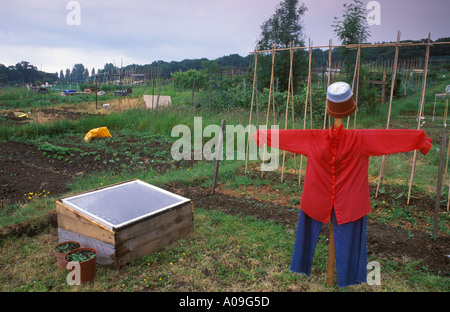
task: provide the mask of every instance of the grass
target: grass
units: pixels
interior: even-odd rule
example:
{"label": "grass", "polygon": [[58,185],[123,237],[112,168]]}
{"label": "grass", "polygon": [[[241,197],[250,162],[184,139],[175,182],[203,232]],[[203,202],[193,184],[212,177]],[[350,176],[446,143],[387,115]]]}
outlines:
{"label": "grass", "polygon": [[[47,194],[15,208],[13,213],[1,213],[0,228],[28,223],[36,228],[37,235],[4,236],[0,241],[0,291],[121,291],[239,291],[338,291],[336,287],[326,285],[326,265],[328,254],[328,243],[325,237],[320,238],[316,249],[311,277],[294,274],[288,270],[295,233],[295,225],[282,225],[271,221],[265,222],[252,217],[228,215],[202,207],[196,207],[194,214],[194,232],[161,250],[145,255],[118,271],[99,265],[95,282],[80,286],[69,286],[66,282],[66,272],[59,271],[51,252],[57,241],[57,229],[48,225],[48,215],[54,211],[54,201],[62,196]],[[36,138],[35,125],[1,127],[0,140],[16,140],[20,142],[40,146],[42,152],[65,155],[73,151],[62,148],[64,141],[70,138],[81,143],[75,147],[85,147],[82,139],[84,130],[107,125],[114,137],[122,136],[120,149],[125,153],[128,145],[126,138],[137,137],[139,142],[156,136],[171,141],[171,129],[178,124],[185,124],[193,129],[193,116],[203,116],[203,128],[209,124],[219,125],[221,119],[226,119],[228,124],[247,124],[247,114],[239,111],[229,111],[216,115],[188,106],[176,105],[173,109],[156,112],[137,109],[107,115],[86,117],[81,121],[64,120],[40,125],[40,136]],[[375,292],[405,291],[424,292],[434,291],[447,292],[450,288],[449,279],[435,274],[424,263],[408,258],[392,259],[377,256],[367,260],[381,263],[382,277],[380,286],[362,285],[339,289],[343,292],[362,291]],[[70,185],[71,193],[87,190],[135,178],[160,186],[176,182],[200,186],[211,187],[214,162],[200,161],[188,169],[179,168],[160,175],[152,169],[137,171],[128,170],[94,173],[75,179]],[[255,181],[242,174],[243,161],[222,161],[220,166],[219,177],[224,188],[245,190],[246,186],[267,186],[272,182],[266,177]],[[390,194],[388,206],[380,214],[370,215],[376,221],[390,224],[405,220],[413,231],[417,225],[417,217],[404,203],[406,195]],[[439,152],[433,149],[427,157],[419,157],[414,191],[434,195],[432,187],[436,182]],[[386,166],[385,182],[406,185],[410,174],[411,154],[389,156]],[[399,118],[406,110],[414,111],[418,103],[418,96],[396,100],[395,107],[404,107],[395,112]],[[367,127],[374,124],[383,129],[383,117],[386,111],[384,106],[372,119],[362,117],[360,122]],[[298,190],[296,185],[286,182],[273,187],[283,195],[296,198]],[[371,158],[369,175],[378,176],[381,158]],[[449,216],[443,216],[440,220],[440,229],[448,234]],[[190,93],[178,95],[177,101],[189,103]],[[275,200],[275,194],[266,193],[260,199]],[[100,153],[108,147],[100,144],[93,148]],[[446,81],[429,92],[438,92]],[[295,167],[291,158],[287,160],[289,168]],[[382,206],[381,202],[374,200],[374,204]],[[291,205],[299,205],[294,198]]]}
{"label": "grass", "polygon": [[[220,292],[265,291],[337,291],[336,286],[326,286],[326,261],[328,253],[327,242],[323,237],[319,239],[312,268],[311,278],[289,272],[290,256],[295,234],[295,227],[266,222],[250,217],[226,215],[220,212],[199,208],[194,211],[195,227],[194,232],[161,250],[148,254],[119,270],[98,266],[95,282],[78,286],[70,286],[65,283],[67,272],[58,270],[54,257],[49,251],[53,248],[56,238],[55,229],[50,228],[36,236],[9,237],[1,241],[0,263],[5,264],[1,267],[0,282],[0,291],[132,291],[216,291]],[[360,291],[413,291],[417,292],[440,291],[449,291],[449,279],[433,275],[421,262],[406,258],[394,260],[377,257],[368,261],[377,260],[381,266],[381,285],[361,285],[348,287],[340,290],[345,292]]]}

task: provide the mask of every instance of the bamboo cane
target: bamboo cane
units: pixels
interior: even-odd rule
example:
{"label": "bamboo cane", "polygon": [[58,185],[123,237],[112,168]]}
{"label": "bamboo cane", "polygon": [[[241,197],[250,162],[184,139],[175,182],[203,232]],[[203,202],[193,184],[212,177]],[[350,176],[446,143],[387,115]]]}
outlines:
{"label": "bamboo cane", "polygon": [[407,94],[406,85],[407,87],[406,81],[407,83],[407,64],[408,60],[404,60],[403,65],[403,76],[404,92],[404,96],[408,95]]}
{"label": "bamboo cane", "polygon": [[357,57],[358,61],[357,66],[358,69],[357,74],[356,87],[355,104],[356,108],[354,116],[354,129],[356,129],[356,123],[358,107],[359,86],[359,82],[360,64],[360,53],[361,51],[360,44],[358,48]]}
{"label": "bamboo cane", "polygon": [[[304,121],[303,129],[306,129],[306,118],[308,103],[309,92],[311,80],[311,69],[312,53],[312,49],[310,49],[309,52],[309,59],[308,80],[305,101]],[[299,185],[301,185],[302,177],[302,171],[303,159],[303,155],[301,155],[300,159],[299,178]],[[311,41],[309,38],[309,45],[311,48]]]}
{"label": "bamboo cane", "polygon": [[[444,176],[444,185],[447,181],[447,176],[448,164],[450,153],[450,136],[449,139],[447,150],[446,165]],[[449,186],[449,192],[447,200],[447,212],[449,211],[450,205],[450,183]]]}
{"label": "bamboo cane", "polygon": [[[292,117],[292,129],[295,129],[295,120],[294,97],[294,82],[293,75],[292,73],[291,82],[291,99]],[[294,154],[294,167],[296,167],[296,154]],[[293,46],[295,46],[295,41],[293,41]],[[293,50],[292,54],[294,52]]]}
{"label": "bamboo cane", "polygon": [[268,105],[266,119],[266,125],[268,126],[270,110],[271,99],[271,95],[273,91],[274,77],[274,68],[275,54],[275,50],[276,44],[273,44],[272,57],[272,61],[271,74],[269,92],[268,101]]}
{"label": "bamboo cane", "polygon": [[446,181],[447,177],[448,164],[450,153],[450,136],[449,138],[449,142],[447,150],[446,165],[444,176],[444,181]]}
{"label": "bamboo cane", "polygon": [[250,130],[250,128],[252,120],[252,114],[253,108],[254,98],[256,87],[257,66],[257,56],[256,52],[254,57],[255,63],[254,72],[253,83],[252,96],[251,103],[249,120],[248,137],[246,151],[245,171],[245,174],[247,174],[248,159],[249,147],[249,143],[251,139]]}
{"label": "bamboo cane", "polygon": [[437,96],[435,96],[434,108],[433,109],[432,122],[434,122],[435,118],[435,112],[437,100]]}
{"label": "bamboo cane", "polygon": [[[423,110],[424,102],[426,87],[426,83],[428,70],[428,66],[430,50],[430,34],[429,32],[428,39],[428,43],[426,48],[425,65],[423,81],[421,98],[419,107],[418,124],[418,130],[420,130],[421,124],[421,118]],[[416,162],[417,152],[417,150],[414,150],[414,154],[412,168],[410,181],[409,188],[407,203],[409,205],[411,195],[411,191],[414,178]]]}
{"label": "bamboo cane", "polygon": [[[291,41],[290,46],[291,47],[290,54],[290,69],[288,83],[288,92],[286,105],[285,124],[285,129],[287,129],[288,120],[289,104],[291,90],[292,78],[293,55],[293,51],[292,46],[293,48],[293,44]],[[284,149],[283,151],[282,171],[281,176],[281,182],[283,182],[284,176],[285,160],[286,156],[286,152]]]}
{"label": "bamboo cane", "polygon": [[[274,71],[274,67],[275,55],[276,44],[274,42],[272,52],[272,64],[271,75],[269,91],[268,102],[267,112],[266,121],[266,126],[268,127],[269,118],[270,110],[271,97],[271,93],[273,90]],[[265,158],[265,150],[264,148],[262,161],[261,166],[261,168],[264,164]],[[264,171],[262,169],[261,171],[261,177],[263,177],[263,175]]]}
{"label": "bamboo cane", "polygon": [[[354,94],[354,91],[355,81],[358,74],[359,54],[360,55],[361,54],[357,53],[356,62],[354,72],[352,86],[352,94]],[[346,129],[348,129],[349,124],[350,116],[347,117]],[[359,46],[358,53],[360,50],[361,44],[359,44]]]}
{"label": "bamboo cane", "polygon": [[[309,87],[310,91],[309,93],[310,111],[310,129],[313,129],[313,110],[312,103],[313,105],[312,96],[312,78],[310,73],[310,79],[309,77],[310,83],[309,81],[310,86]],[[312,54],[312,49],[311,52]]]}
{"label": "bamboo cane", "polygon": [[257,75],[256,78],[256,84],[255,82],[256,88],[255,100],[256,104],[256,124],[259,126],[260,125],[259,110],[258,92],[258,86]]}
{"label": "bamboo cane", "polygon": [[[329,87],[331,80],[331,69],[332,51],[332,39],[329,39],[329,46],[328,65],[328,73],[327,88]],[[325,101],[325,107],[324,120],[323,129],[327,128],[326,127],[327,113],[327,98]]]}
{"label": "bamboo cane", "polygon": [[[386,129],[389,129],[391,112],[392,110],[393,95],[394,91],[395,83],[397,73],[398,57],[399,51],[399,47],[397,44],[395,51],[395,53],[393,69],[391,85],[390,97],[388,115]],[[382,158],[379,175],[375,198],[377,198],[382,179],[384,174],[385,160],[385,155],[383,155]],[[400,41],[400,31],[398,31],[397,38],[397,43],[401,42]]]}
{"label": "bamboo cane", "polygon": [[446,134],[444,133],[443,132],[441,142],[440,159],[438,175],[435,204],[434,211],[433,233],[433,237],[435,240],[437,236],[438,226],[438,221],[440,202],[441,195],[442,181],[442,173],[444,157],[444,153],[446,141]]}
{"label": "bamboo cane", "polygon": [[[312,59],[312,49],[310,49],[309,52],[311,56],[311,60],[309,64],[309,94],[310,112],[310,129],[313,129],[313,119],[312,100],[312,77],[311,73]],[[312,40],[310,45],[312,45]]]}
{"label": "bamboo cane", "polygon": [[448,99],[446,99],[446,104],[444,112],[444,127],[446,127],[446,124],[448,112]]}
{"label": "bamboo cane", "polygon": [[447,208],[447,212],[449,212],[450,206],[450,184],[449,186],[449,191],[447,192],[449,192],[448,196],[447,200],[448,198]]}

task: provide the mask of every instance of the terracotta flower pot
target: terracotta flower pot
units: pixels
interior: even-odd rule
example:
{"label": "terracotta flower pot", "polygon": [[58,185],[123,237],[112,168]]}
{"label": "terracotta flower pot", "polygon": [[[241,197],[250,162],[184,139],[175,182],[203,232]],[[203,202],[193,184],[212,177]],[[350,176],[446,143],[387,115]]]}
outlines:
{"label": "terracotta flower pot", "polygon": [[[77,241],[65,241],[58,244],[54,247],[53,251],[58,263],[58,266],[62,269],[66,269],[66,264],[64,260],[64,256],[70,251],[81,247],[81,243]],[[61,251],[65,244],[68,244],[67,248],[64,248],[64,251]]]}
{"label": "terracotta flower pot", "polygon": [[[72,278],[75,282],[79,281],[81,283],[87,283],[95,278],[96,266],[96,260],[97,252],[94,248],[86,247],[82,247],[71,251],[64,256],[65,267],[69,269],[72,274],[73,272]],[[78,253],[83,253],[85,254],[90,252],[94,252],[94,256],[85,261],[73,260],[73,254]],[[79,271],[72,272],[77,269],[79,263]],[[76,275],[79,274],[79,276]]]}

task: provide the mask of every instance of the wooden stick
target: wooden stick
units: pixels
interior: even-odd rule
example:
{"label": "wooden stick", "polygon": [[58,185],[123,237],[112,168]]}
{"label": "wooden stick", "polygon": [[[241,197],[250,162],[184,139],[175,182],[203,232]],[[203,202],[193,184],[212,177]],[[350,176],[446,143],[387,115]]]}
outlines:
{"label": "wooden stick", "polygon": [[[329,87],[331,80],[331,69],[332,51],[332,39],[329,39],[329,46],[328,65],[328,75],[327,88]],[[323,129],[327,128],[326,127],[327,113],[327,98],[325,101],[325,107],[324,120]]]}
{"label": "wooden stick", "polygon": [[[427,78],[430,47],[430,34],[429,32],[428,39],[428,44],[426,48],[425,65],[423,81],[422,87],[422,91],[419,109],[418,122],[418,130],[420,130],[421,124],[421,119],[423,110],[425,94],[426,90],[426,82]],[[407,203],[409,205],[411,193],[412,186],[414,178],[416,162],[417,152],[417,150],[414,150],[414,154],[411,175],[409,189]]]}
{"label": "wooden stick", "polygon": [[[295,113],[294,106],[294,82],[293,75],[292,73],[291,82],[291,98],[292,116],[292,129],[295,129],[295,116],[294,111]],[[294,152],[294,167],[296,167],[296,155]],[[293,41],[293,46],[295,46],[295,41]]]}
{"label": "wooden stick", "polygon": [[[285,129],[287,129],[288,118],[289,106],[289,102],[291,90],[292,78],[293,55],[293,48],[292,50],[293,45],[291,41],[290,46],[291,47],[290,54],[290,69],[288,83],[288,92],[286,105],[285,124]],[[286,152],[284,149],[283,152],[282,170],[281,177],[281,182],[283,182],[284,174],[285,162]]]}
{"label": "wooden stick", "polygon": [[[274,71],[274,67],[275,55],[276,44],[274,42],[272,52],[272,66],[270,83],[268,101],[267,113],[266,120],[266,126],[269,127],[268,125],[269,119],[270,109],[271,97],[271,93],[273,90]],[[263,155],[261,166],[263,166],[265,159],[265,150],[264,148]],[[261,171],[261,177],[263,177],[263,175],[264,171],[262,169]]]}
{"label": "wooden stick", "polygon": [[433,123],[435,119],[435,113],[437,98],[436,94],[435,97],[435,99],[433,111],[432,119]]}
{"label": "wooden stick", "polygon": [[357,57],[358,61],[357,66],[358,70],[357,72],[356,89],[355,102],[356,108],[354,116],[354,129],[356,129],[356,123],[358,107],[358,103],[359,87],[359,82],[360,64],[360,57],[361,47],[360,49],[361,42],[358,48]]}
{"label": "wooden stick", "polygon": [[[332,285],[334,281],[335,261],[335,254],[334,235],[333,222],[332,215],[330,215],[329,226],[329,253],[328,258],[327,279],[327,283],[328,285]],[[341,124],[342,126],[342,119],[340,119],[336,118],[334,124],[334,129],[337,129]]]}
{"label": "wooden stick", "polygon": [[211,195],[214,195],[217,181],[218,172],[220,160],[221,160],[222,156],[223,136],[226,123],[226,120],[222,120],[221,123],[221,131],[219,137],[218,147],[216,157],[214,171],[212,186]]}
{"label": "wooden stick", "polygon": [[[309,91],[310,113],[310,129],[313,129],[313,110],[312,103],[313,105],[312,96],[312,77],[310,73],[309,76]],[[310,51],[310,52],[312,56],[312,48]],[[311,62],[310,64],[310,68],[311,66]],[[311,70],[311,68],[309,70],[310,72]]]}
{"label": "wooden stick", "polygon": [[[393,69],[391,85],[390,98],[388,114],[386,129],[389,129],[391,113],[392,109],[393,96],[394,92],[396,78],[398,61],[399,47],[397,44],[395,51],[395,53]],[[377,198],[380,185],[384,174],[385,160],[385,155],[383,155],[381,164],[377,187],[376,191],[375,198]],[[398,31],[397,38],[397,43],[400,43],[400,31]]]}
{"label": "wooden stick", "polygon": [[327,284],[329,285],[333,285],[334,281],[335,261],[335,252],[334,237],[334,233],[332,216],[330,216],[329,227],[329,252],[328,257],[327,278]]}
{"label": "wooden stick", "polygon": [[[303,129],[306,129],[306,118],[308,103],[309,92],[311,80],[311,69],[312,53],[312,49],[310,49],[309,52],[309,64],[308,77],[307,90],[305,100],[304,122]],[[302,169],[303,159],[303,155],[301,155],[300,159],[299,178],[299,185],[301,185],[302,177]],[[311,41],[309,38],[309,46],[311,46]]]}
{"label": "wooden stick", "polygon": [[446,127],[447,116],[448,112],[448,99],[446,99],[446,104],[444,112],[444,127]]}
{"label": "wooden stick", "polygon": [[276,44],[273,44],[272,57],[272,65],[270,83],[268,101],[268,105],[266,119],[266,125],[268,126],[270,110],[271,97],[272,91],[273,93],[274,75],[274,70],[275,52],[275,48]]}
{"label": "wooden stick", "polygon": [[256,52],[254,58],[255,62],[254,73],[253,82],[253,86],[251,103],[249,121],[248,134],[248,138],[247,142],[246,151],[245,170],[245,174],[247,174],[248,157],[249,149],[249,143],[251,139],[250,128],[252,120],[252,114],[253,108],[254,98],[256,87],[257,66],[257,55]]}
{"label": "wooden stick", "polygon": [[448,164],[450,153],[450,136],[449,138],[449,142],[447,150],[446,165],[444,176],[444,183],[447,179],[447,176]]}
{"label": "wooden stick", "polygon": [[447,214],[449,212],[450,206],[450,187],[449,185],[448,197],[447,210]]}
{"label": "wooden stick", "polygon": [[438,221],[440,202],[441,195],[442,179],[442,173],[444,157],[444,153],[446,141],[446,135],[444,132],[442,135],[441,149],[440,154],[440,159],[438,175],[438,180],[437,184],[435,204],[434,213],[433,234],[434,238],[438,237],[437,236],[438,225]]}
{"label": "wooden stick", "polygon": [[[361,53],[357,53],[355,68],[354,73],[352,85],[352,94],[354,94],[354,91],[355,81],[358,74],[358,70],[359,58],[360,54]],[[349,124],[350,116],[348,116],[347,119],[346,129],[348,129]],[[361,44],[359,44],[359,47],[358,52],[360,51],[360,48]]]}
{"label": "wooden stick", "polygon": [[[447,149],[447,152],[446,165],[444,177],[444,185],[447,181],[447,176],[448,164],[450,153],[450,138],[449,136],[449,141]],[[449,192],[447,200],[447,212],[449,211],[450,205],[450,182],[449,185]]]}
{"label": "wooden stick", "polygon": [[258,92],[258,86],[257,75],[256,77],[256,84],[255,82],[256,88],[256,95],[255,93],[256,100],[255,98],[256,106],[256,124],[259,126],[260,125],[259,110]]}
{"label": "wooden stick", "polygon": [[[309,52],[311,56],[311,59],[309,63],[309,93],[310,111],[310,129],[313,129],[313,121],[312,98],[312,77],[311,73],[312,59],[312,49],[310,49]],[[311,41],[310,45],[312,45],[313,42]]]}
{"label": "wooden stick", "polygon": [[[275,86],[273,86],[272,89],[272,105],[273,117],[273,121],[275,125],[276,123],[276,119],[275,102],[275,96],[274,98],[275,90]],[[277,86],[278,84],[278,78],[277,80]]]}

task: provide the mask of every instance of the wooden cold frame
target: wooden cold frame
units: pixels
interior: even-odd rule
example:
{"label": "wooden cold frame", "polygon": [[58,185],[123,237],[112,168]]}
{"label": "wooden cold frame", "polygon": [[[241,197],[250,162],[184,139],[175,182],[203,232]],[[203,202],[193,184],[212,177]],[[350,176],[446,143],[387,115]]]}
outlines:
{"label": "wooden cold frame", "polygon": [[56,201],[56,205],[59,239],[60,241],[71,240],[77,240],[84,246],[97,249],[97,262],[101,264],[117,268],[124,265],[141,256],[157,250],[190,233],[193,229],[193,205],[191,201],[185,202],[160,211],[118,228],[110,228],[98,222],[67,205],[61,199]]}

